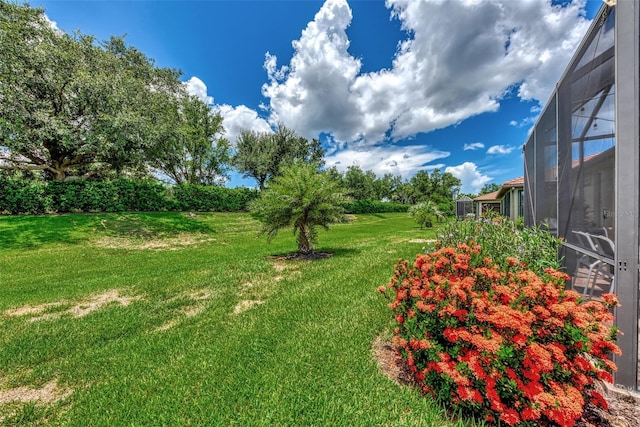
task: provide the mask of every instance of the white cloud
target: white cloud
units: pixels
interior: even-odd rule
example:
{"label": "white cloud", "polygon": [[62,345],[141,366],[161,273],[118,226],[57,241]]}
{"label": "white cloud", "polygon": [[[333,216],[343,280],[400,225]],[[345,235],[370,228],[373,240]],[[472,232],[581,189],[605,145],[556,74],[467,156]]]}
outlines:
{"label": "white cloud", "polygon": [[59,34],[63,34],[63,31],[58,27],[57,22],[52,20],[45,14],[43,14],[46,25],[50,27],[52,29],[57,33]]}
{"label": "white cloud", "polygon": [[585,17],[584,7],[587,0],[575,0],[565,7],[555,5],[531,10],[531,15],[525,16],[530,11],[526,7],[516,12],[515,19],[519,19],[523,23],[517,43],[517,48],[524,52],[531,46],[534,50],[536,65],[528,75],[520,87],[518,95],[525,100],[539,100],[543,106],[554,89],[557,82],[591,23]]}
{"label": "white cloud", "polygon": [[188,81],[184,83],[186,85],[186,89],[188,93],[197,97],[209,106],[213,103],[213,97],[207,95],[207,87],[203,81],[197,77],[193,76]]}
{"label": "white cloud", "polygon": [[485,147],[484,143],[480,142],[476,142],[474,143],[464,144],[463,150],[465,151],[470,150],[475,150],[482,149]]}
{"label": "white cloud", "polygon": [[[314,18],[292,43],[294,52],[289,61],[279,65],[277,56],[266,52],[264,66],[268,80],[261,88],[267,104],[259,107],[269,116],[265,119],[247,106],[214,105],[203,81],[194,76],[186,83],[189,91],[197,95],[223,116],[227,137],[233,144],[241,130],[270,131],[275,123],[280,122],[307,138],[317,137],[321,133],[327,134],[333,149],[326,156],[326,166],[336,165],[342,171],[354,163],[377,174],[392,173],[407,178],[419,170],[445,166],[431,162],[448,157],[450,153],[423,146],[396,146],[393,142],[459,123],[472,116],[499,110],[501,98],[516,88],[519,98],[545,103],[589,24],[584,15],[585,0],[575,0],[563,6],[553,4],[548,0],[480,0],[385,0],[392,16],[400,21],[407,38],[400,40],[390,68],[361,74],[361,60],[348,53],[350,42],[346,32],[352,20],[352,12],[346,0],[326,0]],[[482,173],[473,162],[444,169],[461,179],[463,192],[476,192],[492,178]],[[496,144],[487,150],[487,154],[510,154],[516,147]],[[483,142],[464,144],[464,150],[485,149]],[[511,126],[524,126],[530,122],[526,119],[519,123],[513,120]]]}
{"label": "white cloud", "polygon": [[199,77],[192,76],[185,84],[187,92],[196,96],[211,107],[212,112],[219,113],[223,118],[223,126],[225,130],[225,137],[234,145],[242,130],[262,132],[271,132],[272,128],[266,120],[258,115],[256,111],[244,105],[234,106],[226,104],[213,104],[213,97],[208,94],[207,86]]}
{"label": "white cloud", "polygon": [[[348,54],[349,41],[345,31],[351,20],[352,15],[346,0],[327,0],[315,17],[302,32],[300,39],[292,42],[295,52],[288,66],[277,68],[277,57],[267,53],[264,64],[269,80],[262,88],[263,95],[270,99],[271,122],[281,122],[308,138],[316,136],[321,132],[332,132],[336,138],[342,141],[351,141],[359,139],[361,122],[356,101],[350,94],[351,87],[360,70],[361,62]],[[384,130],[388,123],[383,123]]]}
{"label": "white cloud", "polygon": [[480,172],[475,164],[471,162],[466,162],[460,165],[447,167],[445,171],[460,179],[462,184],[461,189],[461,193],[470,193],[477,194],[483,186],[492,180],[493,178]]}
{"label": "white cloud", "polygon": [[513,151],[514,151],[516,147],[512,146],[504,145],[495,145],[490,147],[487,151],[487,154],[494,155],[504,155],[509,154]]}
{"label": "white cloud", "polygon": [[531,126],[535,123],[539,116],[537,113],[536,115],[523,118],[519,121],[520,122],[513,120],[509,123],[511,126],[523,128],[523,127],[527,127]]}
{"label": "white cloud", "polygon": [[307,137],[317,136],[321,132],[330,132],[339,141],[360,141],[370,144],[377,144],[389,136],[397,140],[458,123],[472,116],[498,110],[501,97],[515,85],[520,84],[518,93],[521,98],[545,102],[589,24],[584,15],[584,0],[576,0],[565,6],[553,5],[547,0],[514,1],[510,0],[464,1],[386,0],[386,5],[399,20],[409,36],[400,43],[391,68],[360,74],[361,61],[348,53],[349,42],[346,32],[353,15],[346,0],[326,0],[315,17],[302,32],[301,37],[293,42],[294,54],[288,64],[278,68],[277,58],[267,53],[264,65],[269,80],[262,88],[263,95],[269,100],[270,122],[280,121]]}
{"label": "white cloud", "polygon": [[259,116],[257,112],[243,105],[235,107],[225,104],[221,105],[215,105],[212,109],[220,113],[223,118],[223,126],[225,129],[225,137],[234,145],[242,130],[247,130],[259,132],[271,132],[272,130],[268,122]]}
{"label": "white cloud", "polygon": [[431,162],[448,157],[451,153],[432,149],[422,146],[391,146],[361,147],[367,149],[348,148],[333,152],[325,156],[327,167],[335,166],[343,173],[349,166],[356,165],[363,170],[371,170],[379,176],[388,173],[401,176],[406,179],[420,170],[442,168],[444,164],[432,164]]}

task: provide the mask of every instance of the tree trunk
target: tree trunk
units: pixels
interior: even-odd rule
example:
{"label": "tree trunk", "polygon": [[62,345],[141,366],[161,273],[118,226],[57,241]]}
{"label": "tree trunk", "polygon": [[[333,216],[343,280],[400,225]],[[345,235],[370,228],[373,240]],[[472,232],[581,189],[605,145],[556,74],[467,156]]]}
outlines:
{"label": "tree trunk", "polygon": [[53,176],[53,179],[57,181],[65,181],[66,179],[66,173],[64,169],[52,169],[50,170]]}
{"label": "tree trunk", "polygon": [[298,253],[304,255],[308,255],[313,253],[313,246],[309,238],[309,231],[307,226],[301,226],[297,239],[298,245]]}

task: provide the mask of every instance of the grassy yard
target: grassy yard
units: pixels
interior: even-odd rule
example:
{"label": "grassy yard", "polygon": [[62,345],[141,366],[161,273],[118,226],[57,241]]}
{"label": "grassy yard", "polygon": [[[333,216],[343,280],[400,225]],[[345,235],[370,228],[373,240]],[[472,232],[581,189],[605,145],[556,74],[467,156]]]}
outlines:
{"label": "grassy yard", "polygon": [[407,214],[359,215],[352,223],[335,225],[329,233],[321,232],[317,250],[332,252],[333,257],[314,261],[284,261],[282,256],[296,249],[294,235],[285,231],[269,244],[256,236],[259,224],[245,214],[197,214],[165,213],[4,217],[0,221],[0,424],[99,425],[378,426],[448,426],[439,410],[415,390],[397,385],[382,374],[371,352],[373,339],[388,327],[390,312],[376,287],[387,282],[398,258],[414,258],[434,232],[419,229]]}

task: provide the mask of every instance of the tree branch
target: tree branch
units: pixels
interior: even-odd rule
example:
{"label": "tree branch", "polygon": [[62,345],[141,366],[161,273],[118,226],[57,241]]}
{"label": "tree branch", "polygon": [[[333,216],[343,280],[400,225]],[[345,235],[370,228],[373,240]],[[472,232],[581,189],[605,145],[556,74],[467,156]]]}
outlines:
{"label": "tree branch", "polygon": [[22,164],[6,165],[0,164],[0,169],[7,170],[47,170],[52,172],[56,172],[56,170],[47,165]]}
{"label": "tree branch", "polygon": [[88,172],[81,176],[80,177],[80,178],[85,179],[103,172],[110,169],[111,167],[112,166],[108,164],[103,166],[102,167]]}
{"label": "tree branch", "polygon": [[81,160],[85,157],[93,155],[93,153],[83,153],[79,154],[75,157],[71,159],[65,160],[60,164],[60,167],[64,169],[74,165],[81,164]]}

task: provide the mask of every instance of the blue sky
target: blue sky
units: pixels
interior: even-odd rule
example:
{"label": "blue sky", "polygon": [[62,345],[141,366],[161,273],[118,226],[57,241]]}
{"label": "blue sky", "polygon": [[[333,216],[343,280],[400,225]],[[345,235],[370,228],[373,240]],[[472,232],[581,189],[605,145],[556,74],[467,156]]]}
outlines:
{"label": "blue sky", "polygon": [[[544,0],[330,0],[322,1],[302,0],[96,1],[34,0],[29,5],[44,8],[49,19],[65,32],[77,30],[104,40],[113,35],[126,35],[126,41],[154,59],[158,66],[182,69],[185,85],[223,115],[227,136],[233,144],[241,129],[268,131],[280,122],[308,138],[320,137],[327,151],[326,164],[344,170],[352,164],[381,175],[388,172],[408,178],[421,169],[447,171],[462,179],[462,192],[475,193],[487,182],[500,183],[523,175],[521,145],[600,6],[601,0],[548,1]],[[255,186],[255,181],[234,175],[227,186]]]}

